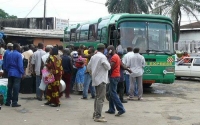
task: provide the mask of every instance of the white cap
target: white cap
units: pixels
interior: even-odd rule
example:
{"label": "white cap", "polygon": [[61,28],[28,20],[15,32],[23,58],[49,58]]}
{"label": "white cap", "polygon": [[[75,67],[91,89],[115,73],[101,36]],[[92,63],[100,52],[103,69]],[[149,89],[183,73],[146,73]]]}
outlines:
{"label": "white cap", "polygon": [[11,46],[12,48],[13,44],[12,43],[8,43],[7,46]]}

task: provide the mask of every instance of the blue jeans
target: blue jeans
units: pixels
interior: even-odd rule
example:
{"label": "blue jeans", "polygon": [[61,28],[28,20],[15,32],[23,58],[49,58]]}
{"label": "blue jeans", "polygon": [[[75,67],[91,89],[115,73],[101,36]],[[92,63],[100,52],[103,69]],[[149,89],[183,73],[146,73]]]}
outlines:
{"label": "blue jeans", "polygon": [[125,74],[125,78],[126,86],[126,94],[129,95],[130,84],[130,80],[129,76],[130,78],[129,74]]}
{"label": "blue jeans", "polygon": [[42,94],[41,96],[41,90],[39,88],[41,81],[41,76],[37,75],[36,76],[36,97],[41,98]]}
{"label": "blue jeans", "polygon": [[91,76],[89,73],[85,73],[84,76],[84,84],[83,88],[84,86],[83,91],[83,97],[86,98],[87,98],[88,94],[88,88],[90,90],[92,98],[93,97],[95,97],[95,87],[93,87],[91,81],[92,81]]}
{"label": "blue jeans", "polygon": [[20,87],[21,78],[14,77],[10,76],[12,77],[8,77],[8,86],[7,95],[6,104],[10,105],[11,103],[11,99],[12,101],[12,105],[17,105],[18,101],[18,98]]}
{"label": "blue jeans", "polygon": [[109,110],[107,111],[114,113],[115,111],[115,107],[113,106],[116,106],[116,110],[117,109],[119,113],[124,113],[125,111],[125,110],[118,96],[117,91],[117,86],[120,79],[121,78],[117,77],[115,78],[110,78],[109,92],[110,94],[109,106]]}
{"label": "blue jeans", "polygon": [[[129,95],[130,83],[130,75],[129,74],[125,74],[126,90],[126,94]],[[134,89],[135,87],[134,91],[134,95],[137,96],[138,94],[138,89],[137,85],[138,87],[137,82],[135,82]]]}

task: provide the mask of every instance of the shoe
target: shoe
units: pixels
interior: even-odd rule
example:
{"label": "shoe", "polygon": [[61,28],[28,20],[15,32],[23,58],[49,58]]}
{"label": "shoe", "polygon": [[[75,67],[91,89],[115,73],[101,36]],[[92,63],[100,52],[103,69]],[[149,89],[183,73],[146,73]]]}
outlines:
{"label": "shoe", "polygon": [[87,97],[82,97],[81,99],[87,100]]}
{"label": "shoe", "polygon": [[37,97],[38,102],[39,101],[42,101],[42,98]]}
{"label": "shoe", "polygon": [[114,116],[120,116],[126,112],[119,112]]}
{"label": "shoe", "polygon": [[15,104],[17,105],[12,105],[12,107],[21,107],[21,105],[19,104]]}
{"label": "shoe", "polygon": [[45,105],[50,105],[51,103],[50,102],[46,102],[46,103],[43,104]]}
{"label": "shoe", "polygon": [[122,103],[127,103],[129,101],[121,100]]}
{"label": "shoe", "polygon": [[111,114],[115,114],[115,112],[105,111],[105,113]]}
{"label": "shoe", "polygon": [[69,96],[65,96],[65,98],[72,98]]}
{"label": "shoe", "polygon": [[[106,117],[102,115],[101,118],[105,118]],[[93,119],[95,119],[95,116],[93,116]]]}
{"label": "shoe", "polygon": [[10,104],[6,103],[5,106],[9,106],[10,108]]}
{"label": "shoe", "polygon": [[127,97],[127,100],[134,100],[134,98],[132,97]]}
{"label": "shoe", "polygon": [[94,118],[94,121],[97,122],[106,122],[108,121],[104,118],[100,117],[101,118]]}
{"label": "shoe", "polygon": [[60,104],[52,104],[49,106],[54,107],[60,107]]}
{"label": "shoe", "polygon": [[92,97],[91,98],[91,99],[95,99],[95,96],[94,96]]}
{"label": "shoe", "polygon": [[144,99],[141,97],[138,98],[139,101]]}

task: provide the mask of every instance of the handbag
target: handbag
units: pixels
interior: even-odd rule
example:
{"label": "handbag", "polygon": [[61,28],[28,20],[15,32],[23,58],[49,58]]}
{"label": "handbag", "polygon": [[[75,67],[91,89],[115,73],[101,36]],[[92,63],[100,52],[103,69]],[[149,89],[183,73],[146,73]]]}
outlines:
{"label": "handbag", "polygon": [[55,80],[54,75],[47,70],[48,69],[43,69],[42,71],[42,75],[44,83],[46,84],[53,83]]}

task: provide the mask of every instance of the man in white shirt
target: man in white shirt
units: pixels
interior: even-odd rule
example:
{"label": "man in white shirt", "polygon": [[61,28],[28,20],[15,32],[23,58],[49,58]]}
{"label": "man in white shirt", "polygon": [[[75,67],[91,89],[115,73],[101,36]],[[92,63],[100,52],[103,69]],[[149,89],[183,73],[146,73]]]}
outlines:
{"label": "man in white shirt", "polygon": [[38,46],[38,50],[33,54],[31,62],[33,66],[33,71],[36,76],[36,98],[40,101],[42,101],[41,95],[41,91],[40,91],[39,87],[41,80],[41,64],[42,56],[46,54],[45,50],[44,52],[43,50],[44,46],[43,43],[39,43]]}
{"label": "man in white shirt", "polygon": [[106,84],[109,82],[108,77],[108,72],[111,68],[111,67],[105,55],[104,54],[105,45],[100,43],[97,47],[98,52],[93,56],[91,58],[88,64],[88,70],[91,71],[92,75],[92,86],[95,86],[96,91],[96,95],[94,105],[94,113],[93,115],[94,121],[99,122],[106,122],[106,120],[102,117],[101,112],[102,114],[103,103],[105,98],[106,92]]}
{"label": "man in white shirt", "polygon": [[136,81],[138,85],[138,100],[141,100],[142,99],[143,91],[143,85],[142,78],[144,70],[143,69],[145,66],[145,60],[143,56],[139,54],[139,48],[135,48],[134,51],[134,56],[129,59],[127,65],[128,68],[129,66],[132,72],[130,75],[130,87],[129,94],[130,94],[128,98],[130,100],[132,100],[134,96],[134,91],[135,87],[134,89],[135,81]]}
{"label": "man in white shirt", "polygon": [[[127,47],[127,51],[128,53],[124,55],[124,57],[122,59],[123,64],[127,66],[128,62],[130,59],[130,57],[131,59],[134,55],[132,47]],[[127,71],[125,71],[126,74],[125,75],[126,89],[126,94],[128,97],[129,94],[130,82],[129,78],[130,80],[130,73]]]}

